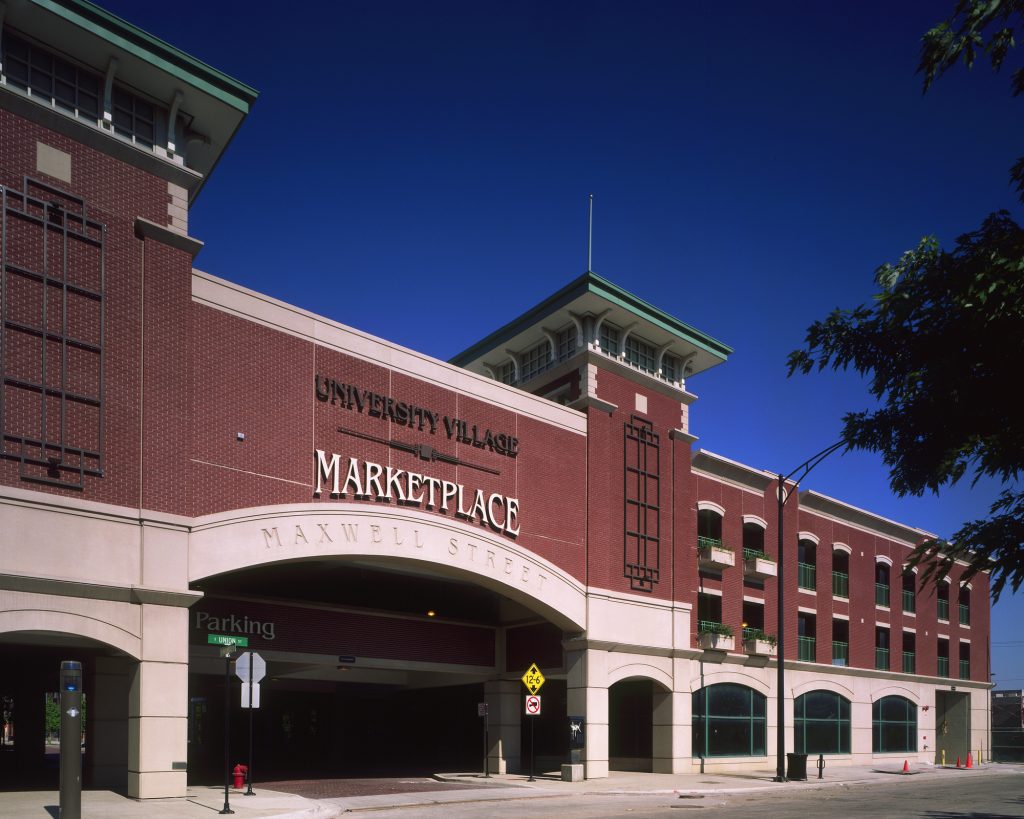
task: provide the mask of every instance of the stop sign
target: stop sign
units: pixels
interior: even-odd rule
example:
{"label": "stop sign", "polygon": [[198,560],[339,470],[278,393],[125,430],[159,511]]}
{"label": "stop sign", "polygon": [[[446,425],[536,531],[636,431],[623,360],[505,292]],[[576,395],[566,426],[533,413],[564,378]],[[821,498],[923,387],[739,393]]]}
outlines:
{"label": "stop sign", "polygon": [[243,682],[249,682],[251,676],[251,680],[254,684],[259,682],[265,677],[266,671],[266,663],[260,654],[251,651],[241,654],[235,662],[235,672],[237,677]]}

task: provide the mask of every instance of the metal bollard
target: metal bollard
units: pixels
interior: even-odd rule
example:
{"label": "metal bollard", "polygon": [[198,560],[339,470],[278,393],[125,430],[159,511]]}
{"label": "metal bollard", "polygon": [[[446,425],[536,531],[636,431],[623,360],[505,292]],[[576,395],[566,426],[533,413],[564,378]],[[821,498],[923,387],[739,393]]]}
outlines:
{"label": "metal bollard", "polygon": [[818,778],[821,779],[823,778],[823,771],[825,764],[823,754],[819,754],[819,757],[817,762],[818,774]]}

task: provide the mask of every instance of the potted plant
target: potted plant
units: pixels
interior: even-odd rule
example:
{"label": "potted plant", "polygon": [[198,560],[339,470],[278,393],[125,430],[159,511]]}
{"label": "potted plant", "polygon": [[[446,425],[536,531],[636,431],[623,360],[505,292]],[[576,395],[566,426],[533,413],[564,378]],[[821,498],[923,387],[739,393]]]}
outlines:
{"label": "potted plant", "polygon": [[700,648],[729,651],[734,649],[734,641],[732,628],[725,624],[715,622],[701,621],[698,626],[698,644]]}

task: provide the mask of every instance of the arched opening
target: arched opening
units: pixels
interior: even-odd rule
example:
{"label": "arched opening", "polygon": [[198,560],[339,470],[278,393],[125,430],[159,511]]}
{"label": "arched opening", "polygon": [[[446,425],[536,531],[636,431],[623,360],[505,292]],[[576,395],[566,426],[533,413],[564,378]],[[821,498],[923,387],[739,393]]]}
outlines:
{"label": "arched opening", "polygon": [[872,751],[876,753],[917,752],[917,706],[907,698],[893,695],[880,698],[872,704]]}
{"label": "arched opening", "polygon": [[833,560],[832,571],[832,582],[833,596],[848,599],[850,598],[849,581],[850,577],[849,570],[849,554],[845,551],[841,549],[833,549],[832,556]]}
{"label": "arched opening", "polygon": [[[266,660],[267,674],[260,686],[260,707],[253,715],[256,771],[263,781],[316,777],[422,774],[445,770],[478,770],[482,765],[483,725],[478,706],[488,707],[491,770],[521,771],[529,765],[529,725],[524,718],[521,677],[532,662],[544,673],[541,716],[533,717],[534,749],[538,765],[567,757],[565,662],[562,649],[563,630],[523,604],[465,577],[446,576],[424,562],[331,556],[252,566],[203,579],[191,585],[205,595],[190,611],[189,697],[190,707],[189,780],[194,783],[216,783],[222,775],[225,666],[208,635],[239,635]],[[241,681],[230,675],[231,747],[247,747],[249,713],[241,708]]]}
{"label": "arched opening", "polygon": [[721,514],[714,509],[708,508],[698,509],[698,547],[721,547],[723,543],[722,525],[723,519]]}
{"label": "arched opening", "polygon": [[722,683],[704,687],[693,693],[692,709],[693,723],[693,756],[699,758],[764,756],[766,752],[766,697],[759,692],[746,686],[732,683]]}
{"label": "arched opening", "polygon": [[851,749],[851,702],[836,692],[825,690],[814,690],[797,697],[794,704],[794,748],[796,753],[816,754],[849,754]]}
{"label": "arched opening", "polygon": [[876,606],[887,608],[890,606],[890,567],[886,562],[876,561],[875,586],[875,600]]}
{"label": "arched opening", "polygon": [[798,587],[811,590],[816,590],[816,544],[810,539],[801,538],[798,542]]}
{"label": "arched opening", "polygon": [[61,632],[17,631],[0,634],[0,705],[2,712],[0,731],[0,790],[56,790],[59,786],[60,713],[59,686],[60,662],[67,660],[81,661],[83,673],[83,709],[82,763],[83,785],[125,792],[128,787],[129,691],[137,661],[122,651],[93,639]]}
{"label": "arched opening", "polygon": [[656,747],[658,742],[656,716],[668,708],[671,693],[652,679],[635,677],[617,682],[609,688],[609,766],[610,770],[645,772],[654,772],[658,769]]}

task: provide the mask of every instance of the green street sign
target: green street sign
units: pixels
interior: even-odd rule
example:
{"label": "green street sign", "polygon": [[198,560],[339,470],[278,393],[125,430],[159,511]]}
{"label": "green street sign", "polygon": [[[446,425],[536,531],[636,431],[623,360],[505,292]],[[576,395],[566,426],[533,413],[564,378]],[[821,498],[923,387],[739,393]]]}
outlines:
{"label": "green street sign", "polygon": [[208,644],[228,646],[248,647],[248,637],[230,635],[208,634]]}

